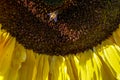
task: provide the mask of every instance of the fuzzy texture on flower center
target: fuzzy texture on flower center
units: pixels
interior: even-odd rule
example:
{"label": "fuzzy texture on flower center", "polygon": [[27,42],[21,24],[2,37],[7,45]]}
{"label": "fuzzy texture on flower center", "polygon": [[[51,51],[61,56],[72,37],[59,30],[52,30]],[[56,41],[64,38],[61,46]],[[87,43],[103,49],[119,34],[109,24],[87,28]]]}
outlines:
{"label": "fuzzy texture on flower center", "polygon": [[49,5],[55,6],[53,5],[58,5],[62,4],[64,0],[42,0]]}
{"label": "fuzzy texture on flower center", "polygon": [[[3,27],[1,28],[7,30],[12,36],[16,37],[17,41],[22,44],[22,45],[28,49],[31,49],[38,53],[42,54],[55,55],[64,55],[72,53],[74,54],[78,52],[84,51],[93,47],[100,43],[111,35],[112,32],[118,28],[118,24],[120,23],[120,0],[63,0],[63,4],[57,5],[57,2],[54,2],[55,6],[50,6],[53,5],[52,0],[51,1],[47,0],[10,0],[12,1],[7,0],[3,0],[1,1],[0,2],[0,23],[2,23]],[[47,15],[51,13],[51,16]],[[54,12],[54,18],[53,16],[52,18],[53,14]]]}

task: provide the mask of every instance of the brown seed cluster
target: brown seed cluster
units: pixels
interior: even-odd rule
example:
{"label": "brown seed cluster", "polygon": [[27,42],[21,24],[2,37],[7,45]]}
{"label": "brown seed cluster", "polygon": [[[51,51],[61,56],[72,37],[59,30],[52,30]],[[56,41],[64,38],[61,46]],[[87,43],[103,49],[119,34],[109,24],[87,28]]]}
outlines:
{"label": "brown seed cluster", "polygon": [[[0,2],[0,24],[1,22],[3,26],[2,28],[8,31],[12,36],[16,37],[17,41],[22,44],[22,45],[28,49],[31,49],[40,54],[56,55],[60,55],[75,54],[78,52],[84,51],[91,48],[96,45],[100,43],[111,35],[112,32],[118,28],[118,24],[120,23],[120,1],[118,0],[69,0],[65,0],[63,4],[65,6],[59,6],[51,8],[51,7],[46,4],[44,4],[44,0],[10,0],[12,1],[7,0],[3,0],[1,1]],[[58,10],[57,21],[56,23],[54,20],[49,22],[49,18],[48,13]]]}

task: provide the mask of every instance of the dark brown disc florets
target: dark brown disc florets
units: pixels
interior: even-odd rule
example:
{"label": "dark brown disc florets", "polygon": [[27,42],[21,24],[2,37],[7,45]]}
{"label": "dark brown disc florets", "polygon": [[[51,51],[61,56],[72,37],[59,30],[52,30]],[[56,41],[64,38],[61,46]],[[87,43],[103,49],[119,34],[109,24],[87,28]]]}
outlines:
{"label": "dark brown disc florets", "polygon": [[[7,0],[4,0],[0,1],[0,23],[2,23],[3,27],[1,28],[7,30],[12,36],[16,37],[17,41],[22,44],[22,45],[28,49],[31,49],[40,54],[57,55],[65,55],[71,53],[75,54],[75,53],[79,52],[84,51],[91,48],[96,45],[100,43],[107,38],[109,37],[112,32],[118,28],[118,24],[120,23],[120,1],[118,0],[80,0],[82,1],[76,0],[64,0],[58,6],[55,2],[56,5],[54,6],[47,2],[43,0],[13,0],[9,1]],[[57,21],[54,20],[54,16],[50,21],[50,17],[53,15],[47,15],[49,14],[55,12],[53,11],[57,11],[57,14],[55,13],[57,20]]]}

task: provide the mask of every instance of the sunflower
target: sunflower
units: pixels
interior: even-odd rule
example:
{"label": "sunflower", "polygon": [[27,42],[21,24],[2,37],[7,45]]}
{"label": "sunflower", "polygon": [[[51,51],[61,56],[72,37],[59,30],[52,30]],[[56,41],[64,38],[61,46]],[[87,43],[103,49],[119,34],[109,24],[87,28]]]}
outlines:
{"label": "sunflower", "polygon": [[0,3],[0,80],[120,80],[120,22],[120,0],[113,1],[115,0],[81,0],[83,1],[75,0],[10,0],[12,1],[6,0],[2,0]]}

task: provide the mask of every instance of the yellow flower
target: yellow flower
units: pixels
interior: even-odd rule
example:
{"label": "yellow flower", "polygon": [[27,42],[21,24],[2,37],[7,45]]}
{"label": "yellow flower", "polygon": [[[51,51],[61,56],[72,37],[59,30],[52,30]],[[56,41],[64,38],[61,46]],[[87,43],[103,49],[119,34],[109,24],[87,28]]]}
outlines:
{"label": "yellow flower", "polygon": [[[119,0],[114,1],[114,0],[85,0],[59,0],[55,1],[45,0],[1,0],[0,3],[0,80],[120,80],[120,4]],[[50,13],[55,13],[53,14]]]}
{"label": "yellow flower", "polygon": [[[87,50],[87,51],[75,54],[71,54],[64,56],[52,56],[44,54],[36,54],[31,50],[25,49],[22,45],[18,43],[14,37],[10,37],[12,36],[7,32],[4,30],[0,30],[0,80],[120,80],[120,24],[119,27],[116,31],[115,30],[111,36],[100,44],[99,44],[91,50],[92,49]],[[0,29],[1,27],[3,25],[0,25]]]}

